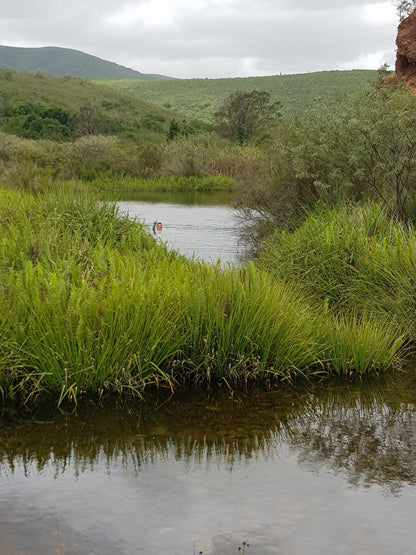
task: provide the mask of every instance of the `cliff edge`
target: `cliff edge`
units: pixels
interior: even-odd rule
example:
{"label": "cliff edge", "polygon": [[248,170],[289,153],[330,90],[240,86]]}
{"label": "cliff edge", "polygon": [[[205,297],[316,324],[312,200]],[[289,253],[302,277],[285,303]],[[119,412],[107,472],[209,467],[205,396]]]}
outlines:
{"label": "cliff edge", "polygon": [[411,88],[413,93],[416,94],[416,10],[402,21],[399,26],[396,40],[397,50],[395,69],[396,74],[398,78]]}

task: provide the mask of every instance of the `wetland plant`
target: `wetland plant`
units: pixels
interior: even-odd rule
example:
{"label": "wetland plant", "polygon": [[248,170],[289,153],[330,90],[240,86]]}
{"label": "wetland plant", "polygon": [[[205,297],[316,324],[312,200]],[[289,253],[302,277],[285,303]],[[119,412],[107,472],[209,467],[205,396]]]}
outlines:
{"label": "wetland plant", "polygon": [[[398,365],[403,356],[402,347],[405,337],[400,317],[407,312],[398,302],[411,292],[407,275],[415,265],[413,244],[404,232],[380,221],[387,231],[384,238],[368,223],[367,235],[370,246],[368,267],[380,269],[375,278],[369,271],[361,280],[351,278],[348,260],[342,246],[333,249],[328,259],[312,245],[319,233],[312,228],[307,249],[300,252],[301,238],[282,235],[278,248],[272,243],[258,268],[252,263],[245,268],[228,268],[187,260],[154,241],[140,224],[120,215],[113,205],[98,202],[91,194],[63,188],[35,193],[0,189],[0,390],[4,398],[15,398],[23,403],[49,393],[60,403],[67,399],[75,403],[80,396],[102,396],[114,392],[140,396],[149,384],[173,389],[176,385],[196,382],[207,385],[223,383],[230,387],[250,383],[266,384],[272,381],[319,373],[347,375],[378,372]],[[385,264],[379,252],[389,252],[382,242],[396,245],[391,259],[401,264],[395,281],[403,290],[389,293],[390,297],[380,299],[384,272],[395,272],[393,262]],[[339,301],[335,293],[337,280],[342,278],[342,271],[347,274],[343,282],[350,288]],[[355,269],[365,266],[364,257],[357,247]],[[363,292],[368,279],[368,298],[373,286],[374,310]],[[407,322],[412,318],[413,302],[408,307]],[[317,264],[327,276],[322,283]],[[351,239],[348,253],[356,250]],[[307,222],[299,234],[307,232]]]}

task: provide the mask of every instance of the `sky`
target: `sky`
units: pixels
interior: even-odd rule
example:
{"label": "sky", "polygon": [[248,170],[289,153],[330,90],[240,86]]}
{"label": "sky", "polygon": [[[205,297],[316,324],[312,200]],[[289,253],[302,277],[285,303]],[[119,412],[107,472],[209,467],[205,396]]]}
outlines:
{"label": "sky", "polygon": [[26,47],[57,46],[79,50],[145,73],[156,73],[179,78],[210,78],[255,76],[352,69],[376,69],[385,62],[394,67],[398,19],[392,0],[106,0],[1,0],[0,21],[0,43],[4,45]]}

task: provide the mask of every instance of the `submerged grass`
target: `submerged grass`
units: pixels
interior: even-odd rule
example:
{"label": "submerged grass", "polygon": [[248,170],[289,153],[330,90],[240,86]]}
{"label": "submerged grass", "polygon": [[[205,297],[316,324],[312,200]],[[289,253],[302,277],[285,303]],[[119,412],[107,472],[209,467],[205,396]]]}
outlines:
{"label": "submerged grass", "polygon": [[328,306],[326,310],[300,289],[251,264],[244,268],[227,268],[187,260],[157,244],[138,223],[121,216],[113,205],[100,203],[89,192],[76,195],[65,189],[33,194],[0,189],[0,225],[1,229],[0,278],[0,387],[3,397],[27,401],[49,393],[60,403],[65,399],[76,401],[80,396],[124,392],[141,395],[145,386],[151,383],[173,388],[179,383],[197,382],[207,384],[223,382],[229,385],[255,380],[259,383],[319,372],[343,374],[374,372],[392,368],[401,361],[403,338],[396,326],[372,316],[340,314]]}

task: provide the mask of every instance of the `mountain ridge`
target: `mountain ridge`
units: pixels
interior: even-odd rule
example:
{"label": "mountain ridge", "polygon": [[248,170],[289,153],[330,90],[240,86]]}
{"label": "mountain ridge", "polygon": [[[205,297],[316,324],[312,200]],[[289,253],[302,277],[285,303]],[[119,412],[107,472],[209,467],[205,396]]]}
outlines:
{"label": "mountain ridge", "polygon": [[17,47],[0,45],[0,68],[33,73],[39,72],[56,77],[68,76],[86,78],[101,78],[116,79],[120,78],[139,79],[172,79],[171,77],[155,74],[145,74],[132,69],[74,49],[49,46],[34,48]]}

